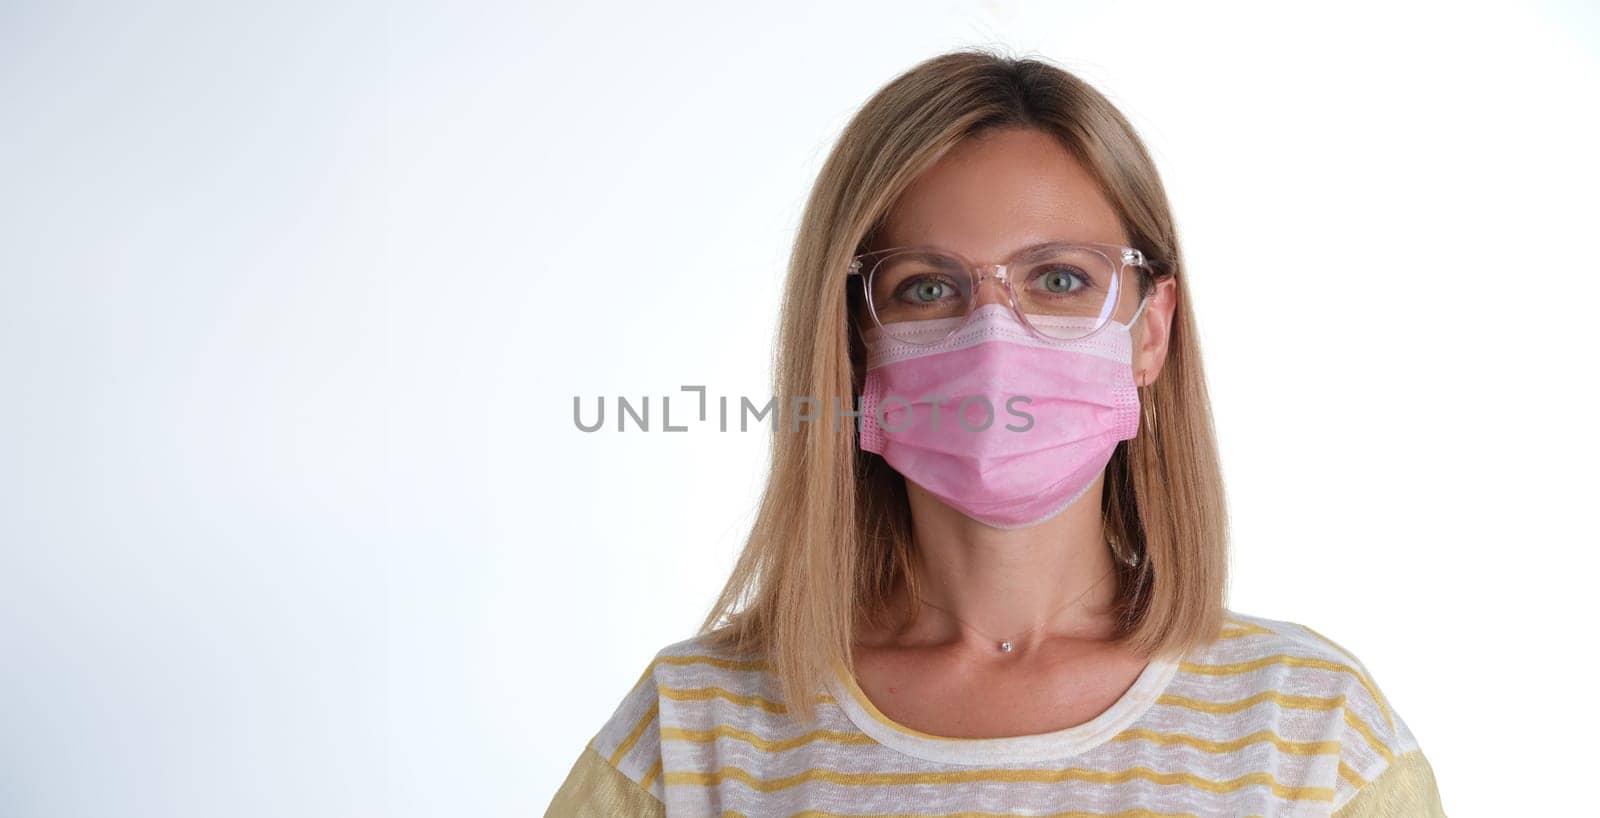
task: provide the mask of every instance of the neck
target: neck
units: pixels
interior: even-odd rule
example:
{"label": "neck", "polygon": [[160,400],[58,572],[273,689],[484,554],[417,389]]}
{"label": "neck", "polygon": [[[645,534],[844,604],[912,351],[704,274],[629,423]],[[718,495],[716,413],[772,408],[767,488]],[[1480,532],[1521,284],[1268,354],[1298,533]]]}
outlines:
{"label": "neck", "polygon": [[1071,507],[1045,522],[1023,529],[996,529],[972,520],[908,481],[907,488],[913,520],[913,558],[922,581],[921,598],[930,604],[918,604],[916,618],[893,638],[900,645],[940,645],[995,653],[997,640],[1011,640],[1016,651],[1027,652],[1052,639],[1106,640],[1115,632],[1110,610],[1116,594],[1115,562],[1105,541],[1100,510],[1101,480],[1097,480]]}

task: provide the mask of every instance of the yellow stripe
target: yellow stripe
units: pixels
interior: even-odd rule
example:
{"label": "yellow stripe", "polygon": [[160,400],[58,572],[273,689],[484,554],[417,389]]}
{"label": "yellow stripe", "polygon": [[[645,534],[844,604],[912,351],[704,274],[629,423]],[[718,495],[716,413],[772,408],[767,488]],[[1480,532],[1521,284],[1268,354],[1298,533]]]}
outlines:
{"label": "yellow stripe", "polygon": [[661,774],[663,770],[663,759],[659,756],[639,783],[642,788],[648,792],[655,778]]}
{"label": "yellow stripe", "polygon": [[[1319,658],[1297,656],[1286,654],[1277,654],[1246,662],[1213,665],[1184,662],[1180,664],[1180,670],[1204,675],[1233,675],[1247,673],[1270,665],[1281,664],[1290,666],[1315,668],[1348,674],[1359,682],[1375,702],[1383,702],[1382,696],[1364,674],[1347,664]],[[1380,708],[1393,731],[1393,724],[1386,707],[1380,703]]]}
{"label": "yellow stripe", "polygon": [[768,740],[749,732],[725,725],[719,725],[711,730],[694,730],[682,728],[665,728],[661,731],[663,741],[672,740],[699,743],[712,743],[720,736],[740,740],[767,752],[781,752],[818,742],[829,742],[838,744],[869,745],[877,742],[865,733],[828,730],[816,730],[790,739],[780,740]]}
{"label": "yellow stripe", "polygon": [[1060,769],[1004,769],[893,773],[851,773],[814,769],[776,779],[761,780],[738,766],[724,766],[713,772],[675,772],[665,774],[666,786],[681,785],[714,786],[727,779],[737,780],[759,792],[772,792],[814,781],[822,781],[844,786],[885,786],[992,782],[1011,783],[1056,783],[1075,781],[1112,785],[1139,779],[1156,783],[1189,786],[1215,793],[1228,793],[1252,786],[1267,786],[1276,797],[1288,800],[1332,801],[1333,789],[1321,787],[1296,787],[1281,785],[1267,772],[1252,773],[1224,781],[1215,781],[1185,772],[1159,772],[1144,766],[1116,771],[1099,771],[1076,768]]}
{"label": "yellow stripe", "polygon": [[[753,706],[774,714],[783,714],[788,712],[787,705],[760,696],[737,694],[718,686],[711,686],[695,688],[679,688],[662,685],[657,688],[661,695],[674,700],[683,701],[705,701],[715,698],[720,698],[744,706]],[[835,699],[825,694],[818,694],[812,700],[817,703],[834,703]]]}
{"label": "yellow stripe", "polygon": [[1239,712],[1264,701],[1270,701],[1287,708],[1328,711],[1339,708],[1344,708],[1344,720],[1359,732],[1373,750],[1386,758],[1392,758],[1391,751],[1374,733],[1367,724],[1349,709],[1347,696],[1315,697],[1283,694],[1273,690],[1257,693],[1243,699],[1224,702],[1215,702],[1192,699],[1171,694],[1164,694],[1157,699],[1156,704],[1186,708],[1206,713],[1221,714]]}
{"label": "yellow stripe", "polygon": [[1242,662],[1219,664],[1205,664],[1184,661],[1180,663],[1180,669],[1188,672],[1205,675],[1237,675],[1254,671],[1264,667],[1281,664],[1300,667],[1310,667],[1349,674],[1361,681],[1361,674],[1346,664],[1316,657],[1305,657],[1281,653]]}
{"label": "yellow stripe", "polygon": [[[1392,709],[1383,694],[1366,674],[1362,674],[1363,681],[1374,696],[1391,731],[1395,730]],[[1360,664],[1358,659],[1350,652],[1324,635],[1306,625],[1300,624],[1299,626],[1316,637],[1351,659],[1352,663]]]}
{"label": "yellow stripe", "polygon": [[[1365,673],[1353,667],[1347,667],[1343,670],[1353,674],[1378,704],[1382,715],[1391,732],[1395,729],[1392,709],[1383,694]],[[1292,623],[1308,632],[1351,659],[1352,664],[1360,664],[1353,654],[1332,640],[1308,626],[1301,623]],[[1255,628],[1263,632],[1276,635],[1276,631],[1253,623],[1249,623],[1235,617],[1231,617],[1226,621]]]}
{"label": "yellow stripe", "polygon": [[1345,696],[1320,697],[1286,694],[1273,690],[1265,690],[1241,699],[1226,701],[1211,701],[1194,699],[1174,694],[1163,694],[1155,701],[1159,705],[1174,706],[1214,714],[1224,714],[1242,711],[1262,702],[1271,702],[1287,708],[1328,711],[1344,706]]}
{"label": "yellow stripe", "polygon": [[1373,749],[1381,755],[1388,761],[1393,762],[1394,756],[1390,749],[1376,736],[1368,725],[1346,707],[1344,714],[1346,723],[1359,732]]}
{"label": "yellow stripe", "polygon": [[1236,628],[1223,630],[1221,638],[1236,638],[1258,634],[1273,635],[1273,631],[1257,624],[1238,621]]}
{"label": "yellow stripe", "polygon": [[751,672],[770,671],[770,665],[763,660],[740,660],[730,659],[708,655],[685,655],[683,656],[661,656],[656,658],[652,665],[658,664],[665,664],[681,666],[692,664],[706,664],[723,669],[736,671]]}
{"label": "yellow stripe", "polygon": [[1163,746],[1180,745],[1192,747],[1209,753],[1222,754],[1232,753],[1252,744],[1271,743],[1281,752],[1298,755],[1337,755],[1341,746],[1339,741],[1301,742],[1287,740],[1270,730],[1260,730],[1237,739],[1225,741],[1209,740],[1183,733],[1162,733],[1141,729],[1128,729],[1110,739],[1117,742],[1144,740]]}
{"label": "yellow stripe", "polygon": [[1358,661],[1352,653],[1319,632],[1304,624],[1294,623],[1298,626],[1337,651],[1343,654],[1354,664]]}
{"label": "yellow stripe", "polygon": [[[1310,667],[1351,674],[1380,704],[1386,718],[1392,720],[1386,701],[1364,674],[1349,665],[1316,658],[1280,654],[1247,662],[1216,665],[1182,662],[1179,670],[1206,675],[1230,675],[1246,673],[1275,664]],[[1234,702],[1208,702],[1167,694],[1160,697],[1156,703],[1214,713],[1236,712],[1266,700],[1291,708],[1329,710],[1346,704],[1344,696],[1330,698],[1287,695],[1274,691],[1266,691]],[[719,727],[716,731],[690,731],[668,727],[663,734],[664,741],[670,735],[677,740],[712,741],[717,734],[737,738],[769,751],[788,749],[816,741],[837,741],[843,743],[871,743],[870,736],[818,730],[797,738],[776,742],[730,728]],[[1207,741],[1183,734],[1158,734],[1147,731],[1126,731],[1114,740],[1148,739],[1160,743],[1186,744],[1214,752],[1228,752],[1248,744],[1268,740],[1286,752],[1320,753],[1328,743],[1288,742],[1272,734],[1257,733],[1228,743]],[[736,694],[721,687],[679,688],[660,686],[660,693],[675,700],[692,701],[719,698],[780,715],[789,711],[784,704],[758,696]],[[635,687],[651,675],[658,664],[678,665],[705,664],[728,670],[747,672],[770,672],[770,665],[762,660],[735,660],[711,655],[658,656],[635,683]],[[849,688],[864,710],[886,726],[930,739],[960,740],[915,731],[886,719],[846,674]],[[1346,710],[1346,719],[1380,755],[1392,760],[1392,754],[1363,721]],[[1231,615],[1224,620],[1238,628],[1224,633],[1224,639],[1277,632]],[[653,706],[613,757],[615,763],[636,743],[651,718],[658,714]],[[1349,652],[1308,627],[1300,625],[1353,660]],[[813,699],[819,703],[835,703],[832,697],[822,693]]]}
{"label": "yellow stripe", "polygon": [[679,656],[657,656],[647,666],[630,689],[630,693],[637,689],[647,679],[652,675],[659,664],[682,666],[692,664],[706,664],[723,669],[748,672],[763,672],[770,671],[770,666],[764,660],[735,660],[710,655],[699,654]]}
{"label": "yellow stripe", "polygon": [[[1252,744],[1269,743],[1284,753],[1299,755],[1338,754],[1339,741],[1299,742],[1286,740],[1269,730],[1262,730],[1234,740],[1222,741],[1209,740],[1183,733],[1163,733],[1141,729],[1130,729],[1116,735],[1110,740],[1118,742],[1143,740],[1164,746],[1181,745],[1216,754],[1232,753]],[[769,740],[749,732],[725,725],[719,725],[709,731],[670,727],[661,728],[662,741],[681,741],[695,743],[713,743],[719,736],[739,740],[767,752],[782,752],[819,742],[859,745],[876,744],[875,740],[866,734],[827,730],[817,730],[786,740]]]}
{"label": "yellow stripe", "polygon": [[656,702],[646,711],[632,730],[609,759],[610,763],[614,766],[618,766],[621,761],[638,741],[651,721],[658,715],[659,703]]}
{"label": "yellow stripe", "polygon": [[1340,776],[1355,789],[1358,790],[1368,784],[1367,780],[1341,759],[1338,765],[1338,771]]}

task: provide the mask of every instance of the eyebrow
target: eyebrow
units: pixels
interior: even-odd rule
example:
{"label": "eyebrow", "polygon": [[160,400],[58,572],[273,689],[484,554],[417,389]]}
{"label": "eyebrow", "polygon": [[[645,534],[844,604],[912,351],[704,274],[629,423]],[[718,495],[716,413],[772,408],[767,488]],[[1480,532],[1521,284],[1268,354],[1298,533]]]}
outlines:
{"label": "eyebrow", "polygon": [[[1034,258],[1061,247],[1083,245],[1102,245],[1115,244],[1115,242],[1108,242],[1077,239],[1055,239],[1027,245],[1013,252],[1009,257],[1018,261],[1023,261]],[[952,253],[956,251],[938,244],[929,242],[924,242],[919,244],[908,245],[909,247],[929,249],[937,252]],[[927,257],[927,252],[920,252],[920,256]]]}
{"label": "eyebrow", "polygon": [[[1057,239],[1035,243],[1022,247],[1010,254],[1009,258],[1018,262],[1024,262],[1045,255],[1054,250],[1064,247],[1091,244],[1106,244],[1106,242],[1098,242],[1073,239]],[[937,245],[925,245],[948,252],[954,252]]]}
{"label": "eyebrow", "polygon": [[1061,239],[1037,243],[1023,247],[1012,254],[1012,258],[1023,259],[1030,258],[1061,247],[1088,244],[1099,244],[1104,242],[1091,242],[1079,240],[1069,240]]}

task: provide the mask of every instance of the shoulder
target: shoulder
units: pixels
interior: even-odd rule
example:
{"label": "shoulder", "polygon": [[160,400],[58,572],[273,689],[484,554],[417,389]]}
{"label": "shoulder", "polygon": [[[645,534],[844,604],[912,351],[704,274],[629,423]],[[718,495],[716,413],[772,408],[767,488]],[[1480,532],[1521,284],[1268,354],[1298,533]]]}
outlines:
{"label": "shoulder", "polygon": [[700,634],[662,646],[642,666],[632,684],[586,746],[551,807],[550,816],[656,815],[665,800],[663,738],[697,725],[686,723],[681,703],[717,698],[735,701],[759,696],[764,687],[765,663],[722,647],[708,634]]}
{"label": "shoulder", "polygon": [[639,684],[650,687],[659,701],[682,702],[709,699],[739,699],[768,692],[769,686],[768,664],[762,658],[738,652],[718,642],[712,634],[700,634],[663,646],[652,658],[639,679]]}
{"label": "shoulder", "polygon": [[[1252,694],[1296,710],[1323,707],[1339,716],[1347,728],[1372,750],[1375,759],[1414,749],[1417,743],[1362,660],[1348,647],[1304,623],[1249,614],[1230,610],[1220,640],[1191,652],[1181,667],[1183,672],[1207,676],[1241,694]],[[1377,768],[1364,758],[1356,772],[1372,772]]]}
{"label": "shoulder", "polygon": [[[1437,794],[1419,742],[1383,691],[1373,673],[1351,648],[1306,623],[1229,611],[1221,638],[1187,654],[1179,672],[1200,680],[1201,687],[1245,706],[1263,705],[1301,725],[1313,722],[1328,754],[1338,753],[1333,805],[1336,810],[1352,803],[1358,794],[1375,801],[1382,792],[1408,786],[1414,790],[1427,790],[1427,794],[1416,796],[1437,805]],[[1431,816],[1418,800],[1415,814]],[[1390,814],[1353,812],[1339,815]]]}

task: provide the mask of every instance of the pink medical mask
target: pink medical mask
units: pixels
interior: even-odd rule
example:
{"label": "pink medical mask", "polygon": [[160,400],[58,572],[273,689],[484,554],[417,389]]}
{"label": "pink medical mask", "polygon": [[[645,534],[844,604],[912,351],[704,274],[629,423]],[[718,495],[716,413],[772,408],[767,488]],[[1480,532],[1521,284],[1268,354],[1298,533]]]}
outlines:
{"label": "pink medical mask", "polygon": [[[916,344],[889,337],[875,326],[864,334],[869,356],[859,420],[861,448],[880,454],[899,473],[973,519],[998,528],[1028,527],[1057,515],[1075,502],[1104,470],[1118,442],[1136,437],[1141,413],[1132,373],[1131,325],[1145,306],[1143,301],[1128,325],[1109,320],[1092,334],[1066,341],[1031,333],[1006,304],[986,304],[967,317],[926,322],[931,338],[947,332],[951,323],[961,325],[953,335],[931,344]],[[1030,316],[1030,322],[1082,320]]]}

